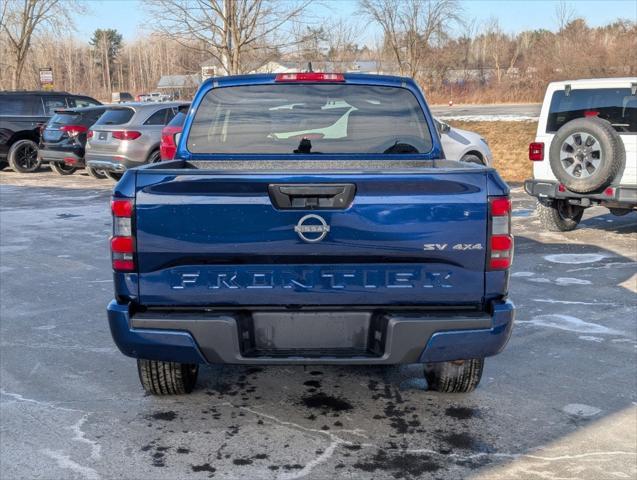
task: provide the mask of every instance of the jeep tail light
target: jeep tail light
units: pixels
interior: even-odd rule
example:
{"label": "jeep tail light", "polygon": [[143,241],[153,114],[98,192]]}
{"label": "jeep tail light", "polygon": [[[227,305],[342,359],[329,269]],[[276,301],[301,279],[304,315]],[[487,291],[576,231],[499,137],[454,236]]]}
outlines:
{"label": "jeep tail light", "polygon": [[135,240],[132,235],[132,221],[134,205],[132,199],[122,199],[116,198],[111,201],[111,207],[113,218],[113,235],[110,242],[113,270],[121,272],[130,272],[135,270],[135,260],[134,256],[135,250]]}
{"label": "jeep tail light", "polygon": [[514,242],[511,233],[511,201],[509,197],[490,197],[489,208],[490,220],[489,233],[488,256],[488,270],[505,270],[510,268],[513,255]]}
{"label": "jeep tail light", "polygon": [[119,140],[134,140],[138,138],[142,135],[142,133],[138,131],[132,131],[124,130],[122,131],[113,131],[112,133],[112,137]]}
{"label": "jeep tail light", "polygon": [[544,142],[533,142],[529,144],[529,160],[534,161],[544,161]]}
{"label": "jeep tail light", "polygon": [[60,130],[67,133],[69,137],[73,137],[77,136],[81,133],[87,132],[87,127],[82,125],[65,125],[61,127],[60,126]]}
{"label": "jeep tail light", "polygon": [[277,74],[275,78],[275,82],[345,82],[344,74],[338,73],[306,72],[305,72],[303,73],[285,73]]}

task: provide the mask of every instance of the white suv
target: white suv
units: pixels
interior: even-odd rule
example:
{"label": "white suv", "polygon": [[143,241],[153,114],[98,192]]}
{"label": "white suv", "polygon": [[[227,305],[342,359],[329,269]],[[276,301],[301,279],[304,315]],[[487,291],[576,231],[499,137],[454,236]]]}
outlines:
{"label": "white suv", "polygon": [[525,181],[525,191],[538,199],[537,210],[543,225],[550,231],[567,231],[576,228],[586,207],[597,205],[607,206],[614,215],[623,215],[637,209],[637,77],[625,78],[587,79],[549,83],[542,107],[535,141],[529,145],[529,159],[534,161],[533,179]]}

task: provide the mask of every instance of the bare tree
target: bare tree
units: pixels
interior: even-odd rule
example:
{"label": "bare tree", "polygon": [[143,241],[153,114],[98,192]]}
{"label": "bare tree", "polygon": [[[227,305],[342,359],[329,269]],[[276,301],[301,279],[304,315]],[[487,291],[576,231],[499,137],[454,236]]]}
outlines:
{"label": "bare tree", "polygon": [[12,70],[11,83],[11,89],[18,89],[25,64],[26,59],[32,45],[32,39],[34,34],[38,29],[49,26],[60,25],[60,22],[67,22],[69,17],[66,13],[68,4],[60,0],[3,0],[0,30],[7,37],[8,51],[10,61],[9,66]]}
{"label": "bare tree", "polygon": [[261,49],[275,49],[283,45],[286,41],[276,41],[276,34],[294,20],[298,19],[309,4],[311,0],[288,1],[284,2],[275,0],[153,0],[156,28],[165,35],[183,44],[193,45],[193,40],[199,50],[204,52],[216,60],[227,74],[242,73],[245,69],[243,62],[245,56],[250,50]]}
{"label": "bare tree", "polygon": [[437,40],[445,37],[451,24],[458,21],[460,8],[457,0],[359,0],[359,6],[362,13],[381,27],[383,31],[386,45],[393,55],[401,74],[407,73],[413,77],[417,76],[429,51]]}
{"label": "bare tree", "polygon": [[566,26],[576,18],[576,14],[575,9],[572,4],[562,0],[555,7],[555,17],[557,21],[558,27],[558,31],[562,31]]}

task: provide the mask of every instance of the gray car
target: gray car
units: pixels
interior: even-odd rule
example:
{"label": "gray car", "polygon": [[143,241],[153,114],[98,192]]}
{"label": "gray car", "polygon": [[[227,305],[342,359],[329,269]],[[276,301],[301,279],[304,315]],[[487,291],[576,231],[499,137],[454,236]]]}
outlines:
{"label": "gray car", "polygon": [[164,103],[127,103],[109,106],[107,110],[89,130],[85,158],[87,163],[91,168],[103,170],[111,179],[118,180],[125,170],[145,164],[160,161],[160,154],[159,149],[162,129],[174,117],[180,106],[187,105],[182,102],[166,102]]}

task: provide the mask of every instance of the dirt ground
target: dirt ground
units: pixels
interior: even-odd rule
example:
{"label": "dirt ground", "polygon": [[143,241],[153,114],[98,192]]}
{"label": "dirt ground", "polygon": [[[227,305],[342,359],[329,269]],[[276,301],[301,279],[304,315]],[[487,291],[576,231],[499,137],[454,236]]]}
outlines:
{"label": "dirt ground", "polygon": [[537,126],[536,122],[483,121],[461,121],[449,120],[448,123],[454,127],[476,132],[482,135],[488,142],[494,157],[494,165],[499,172],[506,181],[519,182],[531,177],[532,171],[532,165],[528,158],[528,144],[534,140]]}

